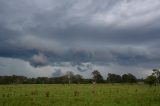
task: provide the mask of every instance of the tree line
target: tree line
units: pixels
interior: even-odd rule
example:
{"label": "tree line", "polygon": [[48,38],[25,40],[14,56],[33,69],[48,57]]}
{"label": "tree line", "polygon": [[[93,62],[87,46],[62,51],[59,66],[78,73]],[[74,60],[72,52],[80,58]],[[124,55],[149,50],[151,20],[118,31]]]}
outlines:
{"label": "tree line", "polygon": [[128,83],[136,83],[137,81],[136,77],[133,75],[129,73],[130,74],[125,74],[121,76],[116,74],[108,73],[108,75],[107,79],[104,79],[100,72],[98,70],[94,70],[91,75],[92,75],[92,78],[88,79],[82,77],[84,76],[78,74],[74,74],[74,73],[70,71],[66,72],[66,74],[62,76],[58,77],[50,77],[52,78],[45,77],[29,78],[28,78],[24,76],[19,76],[15,75],[9,76],[0,76],[0,84],[69,84],[67,83],[71,84],[71,83],[75,84],[79,84],[82,83],[80,84],[95,83],[123,83],[121,82]]}
{"label": "tree line", "polygon": [[129,73],[121,75],[116,74],[112,73],[108,73],[108,75],[106,79],[104,79],[100,72],[97,70],[95,70],[91,73],[92,77],[93,78],[88,79],[82,77],[84,76],[77,74],[72,73],[74,72],[69,71],[65,73],[65,75],[58,77],[52,77],[50,78],[46,77],[28,78],[24,76],[19,76],[15,75],[9,76],[0,76],[0,84],[80,84],[97,83],[135,83],[140,82],[140,81],[150,85],[155,85],[159,84],[160,80],[160,71],[157,69],[153,69],[153,74],[147,77],[143,80],[144,79],[137,79],[133,74]]}

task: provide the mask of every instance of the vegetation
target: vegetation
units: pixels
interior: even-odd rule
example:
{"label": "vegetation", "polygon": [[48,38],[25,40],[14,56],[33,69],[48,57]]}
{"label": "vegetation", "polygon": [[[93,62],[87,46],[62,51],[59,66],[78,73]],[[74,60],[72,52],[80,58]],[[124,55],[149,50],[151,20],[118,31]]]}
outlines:
{"label": "vegetation", "polygon": [[[137,80],[135,76],[130,73],[122,75],[116,75],[118,74],[109,73],[106,80],[102,77],[101,73],[97,70],[96,70],[91,73],[93,79],[84,79],[81,75],[77,74],[75,76],[73,72],[68,72],[64,75],[59,77],[47,78],[49,77],[28,78],[23,76],[15,76],[17,75],[9,76],[0,76],[0,106],[56,106],[160,106],[160,86],[153,86],[151,87],[147,85],[143,84],[135,83],[138,81],[144,81],[142,80]],[[153,70],[153,73],[144,80],[145,83],[151,85],[158,85],[159,81],[159,70]],[[100,84],[90,84],[94,82],[97,83],[102,83]],[[5,84],[11,84],[9,85],[3,85]]]}
{"label": "vegetation", "polygon": [[103,83],[104,81],[104,80],[102,76],[98,70],[96,70],[92,72],[93,80],[93,82],[99,83]]}
{"label": "vegetation", "polygon": [[83,76],[82,76],[78,74],[74,75],[74,73],[69,71],[64,75],[59,77],[50,77],[52,78],[44,77],[32,78],[28,78],[24,76],[15,76],[17,75],[9,76],[0,76],[0,84],[79,84],[96,83],[106,83],[104,82],[111,83],[127,83],[125,82],[132,83],[136,83],[137,80],[135,76],[129,73],[127,74],[122,75],[122,76],[110,73],[109,73],[107,78],[105,81],[104,79],[100,72],[98,70],[94,70],[91,74],[92,75],[92,79],[84,79]]}
{"label": "vegetation", "polygon": [[153,71],[152,75],[156,77],[157,81],[156,79],[156,83],[160,83],[160,70],[158,69],[153,69]]}
{"label": "vegetation", "polygon": [[22,84],[24,85],[0,85],[0,106],[160,106],[160,86],[156,86],[150,87],[146,85],[130,84],[69,84],[44,84],[28,85]]}
{"label": "vegetation", "polygon": [[107,82],[112,83],[118,83],[122,82],[122,79],[120,75],[113,74],[109,73],[108,75]]}
{"label": "vegetation", "polygon": [[58,77],[50,77],[52,78],[44,77],[32,78],[28,78],[24,76],[18,76],[14,75],[12,76],[0,76],[0,84],[79,84],[96,83],[137,83],[137,81],[143,81],[147,84],[152,85],[154,84],[155,85],[159,84],[160,80],[160,71],[157,69],[153,69],[153,71],[152,75],[148,76],[145,80],[141,79],[137,79],[134,75],[130,73],[121,75],[114,74],[112,73],[108,73],[108,75],[106,81],[98,70],[94,70],[91,74],[92,75],[92,79],[84,79],[83,76],[82,76],[78,74],[74,75],[74,73],[70,71],[66,72],[66,74],[62,76]]}
{"label": "vegetation", "polygon": [[122,75],[122,81],[128,83],[136,83],[137,81],[136,77],[133,75],[129,73],[127,74]]}
{"label": "vegetation", "polygon": [[158,85],[160,82],[160,70],[158,69],[153,69],[152,72],[153,70],[152,75],[148,76],[144,81],[145,83],[150,85],[150,86],[154,85]]}
{"label": "vegetation", "polygon": [[155,76],[151,75],[147,77],[144,82],[147,84],[151,85],[151,86],[156,84],[156,80],[157,80]]}

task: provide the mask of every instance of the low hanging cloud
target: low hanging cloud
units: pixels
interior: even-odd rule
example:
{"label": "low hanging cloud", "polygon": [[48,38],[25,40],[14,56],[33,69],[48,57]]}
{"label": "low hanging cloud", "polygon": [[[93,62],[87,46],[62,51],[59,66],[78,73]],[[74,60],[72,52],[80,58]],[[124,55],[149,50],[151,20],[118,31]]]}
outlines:
{"label": "low hanging cloud", "polygon": [[43,66],[47,64],[48,60],[48,58],[44,55],[42,53],[38,53],[40,54],[34,55],[33,56],[30,61],[30,64],[36,67],[39,66]]}

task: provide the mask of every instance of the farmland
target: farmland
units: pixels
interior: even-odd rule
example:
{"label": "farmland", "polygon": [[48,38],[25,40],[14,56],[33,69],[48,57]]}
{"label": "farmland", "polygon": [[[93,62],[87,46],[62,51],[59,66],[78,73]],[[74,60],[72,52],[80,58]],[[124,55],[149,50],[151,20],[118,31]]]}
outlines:
{"label": "farmland", "polygon": [[25,85],[21,84],[23,85],[0,85],[0,106],[160,106],[160,86],[153,86],[151,87],[147,85],[139,84],[94,84],[73,84],[69,85],[59,84],[31,84]]}

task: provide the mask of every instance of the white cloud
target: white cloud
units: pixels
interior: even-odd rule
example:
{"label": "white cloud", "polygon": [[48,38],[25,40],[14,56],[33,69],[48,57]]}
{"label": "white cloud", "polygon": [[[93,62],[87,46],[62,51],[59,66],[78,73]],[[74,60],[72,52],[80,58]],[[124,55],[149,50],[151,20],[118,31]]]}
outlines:
{"label": "white cloud", "polygon": [[33,67],[32,64],[31,66],[29,62],[23,60],[10,58],[6,58],[0,57],[0,75],[21,75],[29,77],[52,77],[52,73],[54,73],[56,68],[57,68],[57,67],[46,65],[48,66],[38,67]]}
{"label": "white cloud", "polygon": [[160,2],[159,0],[155,0],[154,2],[151,0],[128,0],[130,1],[125,0],[121,0],[121,2],[117,3],[118,4],[112,6],[112,7],[109,11],[96,13],[92,19],[93,19],[92,22],[95,22],[97,24],[99,23],[103,25],[112,27],[113,26],[119,29],[123,28],[134,27],[134,28],[139,27],[143,27],[148,24],[151,23],[155,22],[155,19],[158,19],[160,16]]}
{"label": "white cloud", "polygon": [[33,57],[31,59],[32,62],[36,64],[45,64],[49,61],[48,60],[47,58],[44,54],[40,53],[37,55],[33,55]]}

